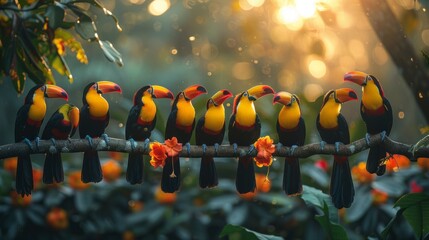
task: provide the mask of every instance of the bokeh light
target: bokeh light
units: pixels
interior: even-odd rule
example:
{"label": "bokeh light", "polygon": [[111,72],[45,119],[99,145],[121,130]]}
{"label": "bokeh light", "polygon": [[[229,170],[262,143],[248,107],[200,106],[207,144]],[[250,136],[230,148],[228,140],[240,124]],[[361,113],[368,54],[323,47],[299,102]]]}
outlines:
{"label": "bokeh light", "polygon": [[155,16],[159,16],[163,14],[170,8],[171,4],[169,0],[154,0],[149,4],[148,9],[149,13]]}

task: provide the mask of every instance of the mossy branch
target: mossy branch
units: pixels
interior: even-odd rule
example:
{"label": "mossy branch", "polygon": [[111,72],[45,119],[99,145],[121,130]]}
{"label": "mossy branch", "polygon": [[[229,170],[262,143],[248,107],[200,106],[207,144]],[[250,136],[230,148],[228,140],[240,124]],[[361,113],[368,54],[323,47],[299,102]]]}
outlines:
{"label": "mossy branch", "polygon": [[[0,146],[0,159],[16,156],[23,153],[34,154],[58,151],[64,153],[81,152],[93,149],[100,151],[131,152],[137,152],[148,155],[149,151],[149,144],[142,142],[135,142],[135,148],[131,147],[131,141],[114,138],[110,138],[108,145],[103,138],[93,139],[93,148],[86,139],[57,140],[54,145],[51,140],[40,140],[38,147],[33,140],[31,149],[26,143],[17,143],[4,145]],[[415,158],[424,156],[429,157],[429,147],[423,145],[417,149],[412,150],[413,145],[397,142],[388,137],[383,138],[383,134],[377,134],[369,137],[369,145],[364,137],[347,145],[340,144],[337,152],[334,144],[327,144],[323,146],[319,143],[313,143],[298,147],[292,152],[291,148],[282,146],[276,147],[276,151],[272,156],[283,157],[290,156],[304,158],[314,155],[321,154],[330,155],[334,154],[348,156],[361,152],[372,146],[383,144],[391,154],[399,154],[407,156],[410,160],[415,160]],[[220,145],[217,150],[212,146],[207,147],[204,154],[202,146],[191,145],[189,151],[185,145],[179,156],[186,157],[195,158],[203,156],[226,157],[235,157],[247,155],[252,156],[256,156],[256,151],[251,149],[250,146],[238,146],[236,150],[230,145]]]}

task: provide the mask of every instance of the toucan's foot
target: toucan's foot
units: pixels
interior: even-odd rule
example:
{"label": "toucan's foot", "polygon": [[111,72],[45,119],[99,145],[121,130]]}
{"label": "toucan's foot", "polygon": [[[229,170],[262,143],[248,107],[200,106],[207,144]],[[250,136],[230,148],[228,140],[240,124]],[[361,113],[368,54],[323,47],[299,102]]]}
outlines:
{"label": "toucan's foot", "polygon": [[370,138],[370,134],[368,133],[365,134],[365,139],[367,146],[369,146],[371,141]]}
{"label": "toucan's foot", "polygon": [[50,139],[50,140],[52,144],[49,149],[49,152],[53,154],[57,153],[56,144],[56,140],[53,138]]}
{"label": "toucan's foot", "polygon": [[293,145],[291,146],[289,151],[290,155],[293,155],[296,148],[298,148],[298,146],[297,145]]}
{"label": "toucan's foot", "polygon": [[276,152],[280,152],[280,151],[283,146],[283,144],[279,142],[276,144]]}
{"label": "toucan's foot", "polygon": [[150,139],[148,138],[146,138],[144,142],[144,150],[147,154],[150,150],[149,149],[150,143]]}
{"label": "toucan's foot", "polygon": [[189,155],[190,157],[191,147],[191,146],[189,142],[188,141],[185,145],[188,157]]}
{"label": "toucan's foot", "polygon": [[340,145],[343,143],[340,142],[335,142],[335,151],[338,153],[340,149]]}
{"label": "toucan's foot", "polygon": [[202,155],[204,156],[206,152],[207,149],[207,145],[206,144],[202,144]]}
{"label": "toucan's foot", "polygon": [[236,158],[237,157],[238,151],[238,145],[235,143],[233,143],[232,147],[233,145],[233,154]]}
{"label": "toucan's foot", "polygon": [[252,155],[253,153],[256,149],[254,145],[253,144],[249,146],[249,151],[248,149],[247,155]]}
{"label": "toucan's foot", "polygon": [[108,135],[104,133],[101,135],[101,136],[106,143],[106,145],[109,145],[110,139]]}
{"label": "toucan's foot", "polygon": [[219,145],[220,144],[216,143],[214,145],[214,152],[215,156],[217,156],[219,147]]}
{"label": "toucan's foot", "polygon": [[325,147],[326,143],[325,141],[321,141],[320,144],[321,150],[323,151]]}
{"label": "toucan's foot", "polygon": [[383,131],[379,134],[381,134],[381,141],[383,142],[385,139],[387,135],[387,132],[385,131]]}
{"label": "toucan's foot", "polygon": [[24,138],[23,141],[31,150],[34,150],[32,144],[30,140],[26,138]]}
{"label": "toucan's foot", "polygon": [[40,142],[40,138],[38,137],[36,137],[35,140],[36,149],[39,150]]}
{"label": "toucan's foot", "polygon": [[91,137],[88,135],[86,135],[85,138],[88,142],[92,149],[93,145],[93,141],[92,137]]}
{"label": "toucan's foot", "polygon": [[136,141],[132,138],[129,139],[132,152],[134,152],[137,146],[137,145]]}

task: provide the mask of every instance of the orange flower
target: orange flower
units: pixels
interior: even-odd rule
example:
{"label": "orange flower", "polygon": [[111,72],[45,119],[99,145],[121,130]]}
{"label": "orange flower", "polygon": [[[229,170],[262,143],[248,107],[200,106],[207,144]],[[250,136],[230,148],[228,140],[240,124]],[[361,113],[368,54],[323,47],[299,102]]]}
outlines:
{"label": "orange flower", "polygon": [[114,160],[110,160],[102,164],[102,170],[105,182],[111,182],[118,179],[121,175],[122,171],[121,166]]}
{"label": "orange flower", "polygon": [[269,166],[271,165],[273,160],[272,155],[275,151],[275,144],[274,146],[273,141],[269,136],[265,136],[258,139],[254,144],[254,145],[258,152],[256,157],[254,159],[258,167]]}
{"label": "orange flower", "polygon": [[360,162],[359,164],[353,167],[351,171],[353,176],[356,181],[362,184],[369,183],[371,183],[374,179],[375,176],[374,175],[369,173],[366,169],[366,163],[364,162]]}
{"label": "orange flower", "polygon": [[120,161],[124,160],[124,158],[123,153],[114,151],[109,151],[108,154],[111,159],[115,160],[120,162]]}
{"label": "orange flower", "polygon": [[164,144],[162,144],[158,142],[155,142],[150,144],[150,149],[149,156],[151,157],[150,164],[155,168],[162,166],[162,168],[165,164],[165,160],[167,156],[166,151],[163,145]]}
{"label": "orange flower", "polygon": [[258,191],[263,192],[269,192],[271,188],[271,182],[267,177],[265,174],[257,173],[255,174],[256,182],[256,187]]}
{"label": "orange flower", "polygon": [[422,169],[426,171],[428,171],[429,169],[429,158],[428,158],[420,157],[422,158],[418,158],[417,161],[418,166]]}
{"label": "orange flower", "polygon": [[130,200],[128,203],[129,206],[131,211],[133,212],[137,212],[142,211],[144,207],[144,203],[142,201],[136,200]]}
{"label": "orange flower", "polygon": [[56,230],[60,230],[65,229],[69,226],[69,220],[68,222],[67,212],[63,209],[56,207],[52,209],[47,213],[46,218],[47,224],[52,228]]}
{"label": "orange flower", "polygon": [[176,200],[177,196],[175,192],[173,193],[167,193],[163,192],[160,186],[158,186],[155,191],[155,198],[159,203],[164,204],[172,204],[177,201]]}
{"label": "orange flower", "polygon": [[10,157],[12,158],[8,158],[4,159],[4,161],[3,165],[4,169],[14,175],[16,174],[17,164],[17,157]]}
{"label": "orange flower", "polygon": [[176,137],[174,137],[170,139],[166,139],[165,142],[164,148],[168,156],[171,157],[177,156],[182,150],[182,144],[180,143],[178,143],[178,141]]}
{"label": "orange flower", "polygon": [[376,189],[372,189],[371,192],[373,199],[373,204],[376,205],[381,205],[387,202],[389,196],[388,195],[386,192]]}
{"label": "orange flower", "polygon": [[28,206],[31,202],[32,198],[32,195],[26,195],[22,196],[20,195],[15,191],[11,191],[10,195],[12,202],[13,205],[16,206],[24,207]]}
{"label": "orange flower", "polygon": [[68,182],[70,187],[76,190],[83,190],[91,186],[89,185],[91,184],[83,183],[81,180],[81,171],[74,171],[70,173],[68,177]]}
{"label": "orange flower", "polygon": [[242,194],[239,194],[239,197],[245,200],[249,201],[253,200],[257,193],[256,189],[254,192],[250,192]]}
{"label": "orange flower", "polygon": [[408,168],[410,165],[410,161],[406,156],[397,154],[394,154],[387,160],[386,165],[386,170],[389,172],[396,172],[400,170],[402,168]]}

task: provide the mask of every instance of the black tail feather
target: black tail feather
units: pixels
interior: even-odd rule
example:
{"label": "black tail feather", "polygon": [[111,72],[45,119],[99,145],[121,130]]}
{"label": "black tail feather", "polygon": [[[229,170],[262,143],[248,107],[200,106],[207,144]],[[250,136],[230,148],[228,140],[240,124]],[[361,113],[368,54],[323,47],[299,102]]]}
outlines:
{"label": "black tail feather", "polygon": [[199,179],[199,184],[201,188],[209,188],[216,187],[218,184],[218,178],[215,164],[214,159],[213,157],[202,157],[201,160],[200,170]]}
{"label": "black tail feather", "polygon": [[21,196],[28,195],[30,195],[33,188],[33,178],[32,165],[30,155],[20,155],[22,156],[18,156],[17,161],[16,184],[16,190],[18,194],[21,194]]}
{"label": "black tail feather", "polygon": [[377,173],[377,175],[383,175],[384,173],[383,169],[379,170],[380,166],[380,164],[384,159],[386,156],[386,151],[384,146],[379,145],[370,148],[366,165],[366,168],[369,173]]}
{"label": "black tail feather", "polygon": [[47,153],[45,158],[43,174],[43,183],[47,184],[51,184],[55,182],[60,183],[64,181],[64,173],[62,161],[61,153],[55,153],[53,154]]}
{"label": "black tail feather", "polygon": [[299,160],[298,158],[290,158],[286,157],[285,160],[284,172],[283,179],[283,189],[287,195],[296,195],[301,193],[302,191],[302,186],[300,169]]}
{"label": "black tail feather", "polygon": [[[178,191],[180,187],[180,175],[181,177],[180,168],[180,160],[178,156],[174,157],[167,157],[165,161],[165,165],[163,168],[163,170],[161,182],[161,187],[162,191],[168,193],[172,193]],[[173,164],[174,166],[174,172],[173,169]]]}
{"label": "black tail feather", "polygon": [[256,185],[254,166],[252,157],[246,156],[244,157],[239,157],[239,158],[236,177],[236,188],[239,193],[242,194],[250,192],[254,192]]}
{"label": "black tail feather", "polygon": [[144,166],[143,155],[138,153],[130,153],[128,157],[128,162],[126,176],[126,180],[131,184],[139,184],[143,182],[143,172]]}
{"label": "black tail feather", "polygon": [[90,150],[92,151],[85,151],[84,154],[82,168],[82,173],[81,178],[82,182],[86,183],[93,182],[100,182],[103,178],[101,166],[98,154],[98,152],[96,151]]}
{"label": "black tail feather", "polygon": [[348,158],[343,156],[334,156],[334,160],[331,178],[330,193],[334,206],[339,209],[346,207],[346,208],[350,207],[354,199],[355,192],[350,169]]}

